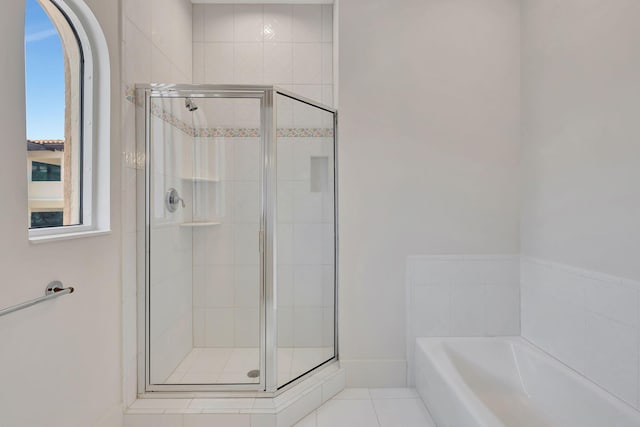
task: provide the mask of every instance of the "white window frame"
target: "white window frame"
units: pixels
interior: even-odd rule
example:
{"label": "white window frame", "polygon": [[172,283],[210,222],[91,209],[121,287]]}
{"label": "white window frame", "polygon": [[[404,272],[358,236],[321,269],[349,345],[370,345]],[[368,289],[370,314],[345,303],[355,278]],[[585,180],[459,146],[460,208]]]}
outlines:
{"label": "white window frame", "polygon": [[110,71],[108,47],[98,21],[83,0],[48,0],[58,7],[66,16],[77,35],[84,60],[81,95],[82,125],[82,224],[78,225],[28,229],[29,239],[33,243],[84,237],[110,233]]}

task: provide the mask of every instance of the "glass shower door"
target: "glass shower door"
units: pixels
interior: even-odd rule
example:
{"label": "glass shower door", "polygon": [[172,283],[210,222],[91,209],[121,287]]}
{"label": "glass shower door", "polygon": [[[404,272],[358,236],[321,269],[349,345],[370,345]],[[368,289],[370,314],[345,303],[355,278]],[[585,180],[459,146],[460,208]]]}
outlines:
{"label": "glass shower door", "polygon": [[270,86],[183,86],[156,84],[138,87],[138,130],[145,154],[144,204],[139,205],[145,231],[144,279],[140,281],[141,344],[140,393],[160,391],[261,391],[275,393],[321,366],[337,359],[336,318],[337,251],[336,224],[336,111]]}
{"label": "glass shower door", "polygon": [[277,168],[276,234],[277,250],[277,388],[281,387],[328,361],[336,357],[335,332],[336,247],[335,228],[335,176],[334,112],[277,91],[275,101],[277,110],[276,131]]}
{"label": "glass shower door", "polygon": [[148,274],[147,293],[149,382],[151,387],[161,385],[251,385],[258,389],[262,381],[263,364],[262,263],[260,236],[263,220],[262,208],[263,97],[261,92],[187,93],[176,92],[166,97],[150,96],[148,156]]}

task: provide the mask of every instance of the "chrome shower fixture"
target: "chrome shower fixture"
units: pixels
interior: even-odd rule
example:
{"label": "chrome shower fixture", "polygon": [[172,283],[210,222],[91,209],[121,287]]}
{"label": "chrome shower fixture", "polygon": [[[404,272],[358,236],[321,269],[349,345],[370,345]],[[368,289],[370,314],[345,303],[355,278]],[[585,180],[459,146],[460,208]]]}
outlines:
{"label": "chrome shower fixture", "polygon": [[186,99],[185,97],[185,107],[186,107],[188,111],[193,112],[197,110],[198,108],[198,106],[194,103],[192,99],[187,97]]}
{"label": "chrome shower fixture", "polygon": [[185,203],[183,199],[179,195],[178,191],[174,188],[170,188],[167,192],[165,196],[165,205],[167,210],[171,213],[175,212],[178,208],[181,203],[182,208],[185,208]]}

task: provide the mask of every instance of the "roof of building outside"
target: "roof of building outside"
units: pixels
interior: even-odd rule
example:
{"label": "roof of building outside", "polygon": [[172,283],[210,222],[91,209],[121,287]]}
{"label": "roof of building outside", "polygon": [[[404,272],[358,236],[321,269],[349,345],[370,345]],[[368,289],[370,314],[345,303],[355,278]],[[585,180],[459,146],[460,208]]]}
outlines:
{"label": "roof of building outside", "polygon": [[64,140],[56,140],[51,139],[47,140],[27,140],[27,151],[40,151],[44,150],[55,151],[64,151]]}

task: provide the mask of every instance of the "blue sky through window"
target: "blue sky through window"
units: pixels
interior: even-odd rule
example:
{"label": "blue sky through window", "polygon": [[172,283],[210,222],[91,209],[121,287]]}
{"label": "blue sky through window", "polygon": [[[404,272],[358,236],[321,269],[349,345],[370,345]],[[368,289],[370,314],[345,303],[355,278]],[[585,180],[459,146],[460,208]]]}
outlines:
{"label": "blue sky through window", "polygon": [[26,100],[27,120],[27,139],[64,139],[65,90],[63,49],[60,37],[55,27],[39,4],[37,0],[26,0],[25,31]]}

